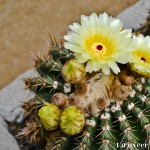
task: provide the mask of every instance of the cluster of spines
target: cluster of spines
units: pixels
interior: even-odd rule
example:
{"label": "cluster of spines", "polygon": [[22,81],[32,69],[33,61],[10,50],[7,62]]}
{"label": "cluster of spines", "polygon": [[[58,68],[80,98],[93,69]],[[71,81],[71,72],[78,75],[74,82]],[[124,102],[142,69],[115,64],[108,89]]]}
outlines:
{"label": "cluster of spines", "polygon": [[50,36],[51,42],[51,46],[48,54],[46,55],[48,56],[42,55],[41,57],[34,55],[35,67],[39,75],[38,77],[32,78],[25,78],[24,80],[27,88],[33,91],[38,95],[42,96],[45,94],[39,94],[42,93],[45,91],[51,94],[48,95],[51,95],[55,93],[56,92],[62,92],[67,94],[71,92],[72,92],[72,85],[65,82],[61,75],[62,73],[62,68],[66,61],[72,59],[73,57],[72,53],[70,53],[70,51],[64,48],[61,42],[57,42],[56,39]]}
{"label": "cluster of spines", "polygon": [[[145,79],[143,78],[141,78],[136,81],[135,82],[131,87],[132,91],[128,97],[122,102],[118,102],[116,101],[111,103],[110,108],[112,113],[119,123],[120,129],[122,131],[121,136],[122,134],[122,140],[118,142],[122,143],[126,143],[126,149],[136,149],[135,146],[135,144],[139,142],[147,144],[147,145],[150,144],[150,120],[149,116],[150,96],[150,80],[149,78]],[[142,139],[146,139],[146,141],[144,140]]]}
{"label": "cluster of spines", "polygon": [[47,75],[45,77],[41,77],[41,76],[34,78],[30,79],[32,78],[28,78],[24,80],[27,87],[27,88],[31,89],[31,90],[36,92],[36,90],[50,89],[49,90],[50,93],[54,91],[55,94],[55,90],[60,91],[64,91],[64,87],[65,83],[64,81],[57,78],[55,76],[51,77]]}
{"label": "cluster of spines", "polygon": [[73,139],[75,139],[74,144],[72,149],[75,150],[110,150],[115,149],[116,145],[115,131],[113,125],[112,119],[111,117],[111,113],[109,109],[105,109],[101,114],[100,116],[91,116],[87,118],[86,119],[86,123],[84,128],[82,132]]}
{"label": "cluster of spines", "polygon": [[138,121],[139,119],[139,122],[142,128],[143,129],[141,130],[146,132],[147,140],[149,140],[150,134],[150,124],[149,119],[147,115],[147,114],[144,113],[144,110],[142,110],[138,107],[132,102],[129,104],[128,105],[128,110],[132,112],[132,113],[137,119]]}
{"label": "cluster of spines", "polygon": [[57,61],[58,59],[60,60],[62,64],[66,63],[66,61],[71,59],[74,58],[73,53],[69,51],[70,50],[64,48],[63,43],[64,42],[59,42],[54,38],[56,37],[51,37],[53,36],[49,35],[51,43],[52,46],[50,47],[49,52],[49,56],[52,60]]}
{"label": "cluster of spines", "polygon": [[23,103],[21,106],[24,110],[24,114],[27,115],[33,114],[33,113],[37,112],[37,111],[40,107],[44,106],[45,101],[39,97],[35,96],[37,97],[35,97],[29,101]]}
{"label": "cluster of spines", "polygon": [[51,133],[49,138],[48,136],[48,142],[46,146],[46,150],[66,150],[70,145],[69,141],[70,143],[70,137],[64,134],[64,133],[60,131],[56,131],[52,133]]}
{"label": "cluster of spines", "polygon": [[[68,50],[64,48],[62,43],[57,41],[56,40],[56,39],[50,36],[51,40],[51,46],[47,55],[38,56],[34,55],[35,68],[38,74],[38,76],[37,77],[29,78],[25,78],[23,79],[25,83],[27,89],[29,89],[35,93],[35,97],[22,105],[22,107],[25,111],[25,113],[31,121],[27,122],[26,127],[19,134],[20,138],[21,137],[25,135],[28,135],[33,139],[32,137],[34,137],[42,131],[43,133],[43,129],[38,117],[37,113],[40,108],[45,105],[45,101],[50,103],[52,95],[56,92],[61,92],[66,94],[71,93],[73,89],[71,84],[65,82],[61,75],[63,66],[66,62],[66,61],[71,59],[74,56]],[[47,137],[47,135],[45,135],[46,132],[44,131],[44,135],[41,135],[40,138]],[[31,128],[32,125],[37,126],[37,128]],[[32,117],[36,118],[36,120],[32,121]]]}
{"label": "cluster of spines", "polygon": [[135,100],[136,102],[140,103],[140,106],[149,107],[150,105],[150,78],[144,79],[146,78],[141,78],[135,81],[135,82],[132,86],[132,91],[130,95],[130,98]]}
{"label": "cluster of spines", "polygon": [[[140,131],[141,129],[142,137],[146,136],[146,141],[142,141],[145,142],[148,144],[150,144],[150,112],[149,107],[150,109],[150,78],[145,78],[147,79],[141,78],[133,84],[133,89],[132,93],[128,98],[128,102],[126,99],[124,102],[124,106],[126,106],[127,111],[131,113],[132,113],[133,116],[136,117],[138,125],[140,126],[139,129]],[[143,139],[145,139],[144,137]]]}
{"label": "cluster of spines", "polygon": [[94,143],[96,142],[95,139],[97,132],[97,128],[99,120],[99,118],[94,116],[91,116],[87,118],[86,122],[85,127],[80,135],[75,138],[75,143],[73,147],[73,150],[86,150],[95,149],[96,144]]}
{"label": "cluster of spines", "polygon": [[133,143],[134,144],[136,144],[137,143],[139,139],[138,139],[136,134],[137,134],[135,127],[137,125],[135,124],[129,119],[131,117],[126,113],[124,113],[121,107],[121,104],[118,102],[114,102],[116,103],[112,104],[111,111],[113,112],[115,119],[116,117],[116,122],[119,122],[119,125],[120,129],[119,129],[121,132],[120,136],[122,137],[121,140],[122,141],[117,142],[121,144],[122,143],[126,143],[126,147],[123,147],[127,149],[128,146],[128,149],[134,149]]}
{"label": "cluster of spines", "polygon": [[112,124],[112,122],[111,113],[109,109],[105,110],[101,113],[100,118],[100,134],[99,132],[97,136],[98,138],[99,149],[97,150],[109,150],[113,149],[115,150],[116,145],[114,145],[116,140],[115,135],[115,130],[112,128],[114,128]]}
{"label": "cluster of spines", "polygon": [[34,55],[35,67],[40,75],[42,75],[46,72],[45,71],[48,73],[52,72],[53,70],[55,73],[59,72],[57,73],[61,72],[62,66],[62,64],[59,59],[54,61],[51,57],[50,59],[50,56],[44,56],[44,54],[42,58],[41,58],[37,56]]}
{"label": "cluster of spines", "polygon": [[33,117],[31,118],[33,119],[31,119],[25,123],[26,125],[26,127],[22,129],[22,131],[17,134],[16,137],[19,138],[25,137],[28,136],[31,144],[33,142],[35,141],[39,141],[39,139],[42,139],[38,137],[43,137],[44,132],[41,122],[37,119],[39,118]]}

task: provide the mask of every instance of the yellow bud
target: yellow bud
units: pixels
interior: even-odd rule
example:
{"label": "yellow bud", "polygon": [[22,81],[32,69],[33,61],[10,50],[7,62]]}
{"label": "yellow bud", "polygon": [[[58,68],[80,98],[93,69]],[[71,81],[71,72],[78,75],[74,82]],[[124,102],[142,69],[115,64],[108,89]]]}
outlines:
{"label": "yellow bud", "polygon": [[60,111],[58,107],[53,104],[46,104],[46,106],[43,106],[38,112],[38,116],[39,116],[42,123],[46,130],[48,130],[48,131],[57,129],[59,121]]}
{"label": "yellow bud", "polygon": [[68,134],[73,135],[77,134],[81,132],[84,126],[85,122],[85,118],[81,111],[74,106],[70,106],[68,107],[61,113],[60,120],[60,127],[62,130],[64,132]]}
{"label": "yellow bud", "polygon": [[64,80],[65,80],[69,83],[76,84],[80,82],[84,79],[86,74],[86,70],[84,65],[79,63],[76,59],[71,59],[73,60],[70,60],[65,64],[63,68],[62,73]]}

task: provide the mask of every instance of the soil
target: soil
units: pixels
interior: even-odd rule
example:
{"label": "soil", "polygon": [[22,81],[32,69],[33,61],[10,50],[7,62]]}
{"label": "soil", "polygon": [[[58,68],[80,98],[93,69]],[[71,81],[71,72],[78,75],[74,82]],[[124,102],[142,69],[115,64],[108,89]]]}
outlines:
{"label": "soil", "polygon": [[134,4],[137,0],[92,0],[80,1],[82,0],[74,0],[73,2],[69,0],[35,0],[0,0],[0,45],[0,89],[9,83],[14,79],[21,73],[29,69],[32,65],[31,56],[31,52],[36,53],[46,48],[46,43],[43,39],[44,35],[48,41],[48,33],[50,33],[58,38],[62,38],[64,34],[65,34],[67,30],[67,26],[74,21],[79,21],[81,14],[89,15],[90,13],[95,12],[98,14],[102,12],[106,12],[114,16],[115,15],[122,11],[126,8]]}

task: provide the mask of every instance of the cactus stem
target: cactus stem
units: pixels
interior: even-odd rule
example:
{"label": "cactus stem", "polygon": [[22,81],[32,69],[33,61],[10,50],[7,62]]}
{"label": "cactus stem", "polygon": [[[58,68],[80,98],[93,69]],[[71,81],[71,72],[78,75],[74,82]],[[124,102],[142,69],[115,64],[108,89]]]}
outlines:
{"label": "cactus stem", "polygon": [[[141,102],[137,101],[138,102],[133,101],[133,102],[136,106],[140,106],[140,104],[139,103]],[[137,105],[138,103],[139,105]]]}
{"label": "cactus stem", "polygon": [[[61,73],[61,69],[63,66],[59,59],[56,61],[50,60],[51,64],[52,62],[52,67],[49,71],[50,73],[53,69],[53,71],[60,71]],[[56,66],[57,64],[59,67],[59,69],[54,69]]]}
{"label": "cactus stem", "polygon": [[[81,64],[76,60],[76,57],[73,52],[68,49],[64,48],[63,42],[58,40],[49,34],[48,45],[49,50],[47,55],[41,52],[39,56],[32,53],[35,65],[34,66],[39,75],[32,78],[25,78],[23,79],[27,87],[35,93],[35,97],[21,106],[29,116],[30,121],[20,135],[31,135],[33,140],[45,138],[47,143],[46,150],[64,150],[68,149],[79,150],[117,150],[119,145],[118,144],[123,142],[130,150],[137,149],[132,145],[138,142],[145,142],[150,144],[150,109],[149,111],[150,103],[150,78],[144,78],[136,79],[138,76],[132,76],[129,70],[124,78],[123,74],[115,75],[112,73],[108,76],[103,75],[101,72],[86,73],[85,63]],[[116,93],[120,93],[116,90],[119,86],[128,88],[127,96],[125,96],[121,99]],[[120,94],[124,95],[125,91],[123,88]],[[33,116],[37,116],[36,120],[31,120]],[[121,66],[123,73],[126,66]],[[73,62],[68,66],[69,62]]]}
{"label": "cactus stem", "polygon": [[[85,144],[84,140],[85,141],[86,139],[86,143],[89,145],[90,145],[90,141],[91,139],[94,143],[95,142],[93,138],[92,137],[89,132],[85,131],[83,131],[83,135],[80,136],[75,139],[78,143],[84,143]],[[81,142],[80,139],[80,138],[82,138]],[[78,139],[79,139],[79,140],[78,141]]]}
{"label": "cactus stem", "polygon": [[[116,131],[112,129],[111,129],[109,125],[104,125],[106,126],[102,126],[101,125],[102,130],[96,137],[96,138],[100,136],[100,135],[104,133],[103,138],[106,136],[104,135],[109,133],[110,136],[115,140],[117,139],[112,135],[111,131],[118,132]],[[101,129],[97,129],[100,130],[101,130]]]}
{"label": "cactus stem", "polygon": [[43,99],[39,98],[38,97],[37,95],[38,100],[40,101],[35,100],[37,99],[35,98],[31,99],[31,100],[26,102],[21,105],[21,107],[25,110],[24,113],[24,114],[28,115],[32,113],[34,109],[36,112],[37,110],[37,109],[43,106],[44,106],[45,102]]}
{"label": "cactus stem", "polygon": [[54,150],[58,149],[59,150],[60,147],[61,149],[61,144],[60,144],[62,140],[65,141],[67,141],[67,138],[65,137],[57,137],[55,143],[54,141],[55,146],[50,150]]}

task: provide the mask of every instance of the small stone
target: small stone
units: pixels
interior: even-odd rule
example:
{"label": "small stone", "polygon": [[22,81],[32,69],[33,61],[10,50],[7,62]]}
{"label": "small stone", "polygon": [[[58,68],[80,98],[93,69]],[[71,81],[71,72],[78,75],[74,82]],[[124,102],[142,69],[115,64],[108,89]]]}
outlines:
{"label": "small stone", "polygon": [[11,83],[0,91],[0,114],[4,119],[5,120],[11,122],[20,122],[24,119],[23,115],[23,111],[21,107],[20,108],[21,103],[33,98],[34,96],[34,94],[28,90],[25,90],[25,85],[23,81],[22,82],[22,78],[27,77],[33,77],[37,76],[37,72],[36,74],[35,70],[31,69],[22,74]]}
{"label": "small stone", "polygon": [[20,149],[17,142],[13,136],[8,132],[7,125],[4,121],[0,115],[0,150],[20,150]]}

